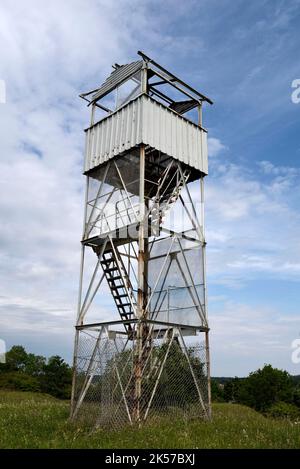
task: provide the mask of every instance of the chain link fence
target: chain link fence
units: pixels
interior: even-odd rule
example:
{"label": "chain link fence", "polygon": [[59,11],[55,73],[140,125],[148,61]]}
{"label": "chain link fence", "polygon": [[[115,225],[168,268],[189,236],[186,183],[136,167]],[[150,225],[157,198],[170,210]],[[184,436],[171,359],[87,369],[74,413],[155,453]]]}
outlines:
{"label": "chain link fence", "polygon": [[182,330],[172,327],[155,329],[152,324],[147,330],[147,336],[143,340],[131,339],[120,333],[110,331],[107,326],[94,330],[80,330],[76,370],[75,393],[73,407],[73,418],[81,420],[92,426],[118,429],[127,424],[155,420],[165,416],[187,418],[207,418],[209,414],[207,364],[205,343],[201,341],[201,333],[194,336],[184,336]]}

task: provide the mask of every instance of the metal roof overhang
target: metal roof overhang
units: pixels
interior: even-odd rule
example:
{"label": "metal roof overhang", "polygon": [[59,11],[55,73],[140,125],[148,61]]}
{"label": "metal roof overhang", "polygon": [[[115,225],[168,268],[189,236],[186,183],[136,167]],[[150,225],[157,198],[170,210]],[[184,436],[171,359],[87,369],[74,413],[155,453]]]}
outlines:
{"label": "metal roof overhang", "polygon": [[118,66],[114,69],[110,75],[99,88],[90,92],[81,94],[80,97],[85,97],[93,93],[94,93],[91,98],[90,103],[95,102],[102,98],[126,81],[131,77],[137,73],[142,68],[143,64],[143,59],[138,61],[127,64]]}
{"label": "metal roof overhang", "polygon": [[[205,101],[213,105],[212,100],[189,85],[142,52],[138,50],[138,53],[143,59],[128,64],[120,65],[116,64],[115,68],[109,76],[100,87],[89,92],[80,94],[80,97],[86,100],[91,104],[96,104],[102,98],[131,78],[140,70],[145,66],[148,71],[148,78],[155,75],[160,78],[160,81],[153,83],[149,83],[149,89],[154,94],[166,100],[170,104],[170,108],[175,110],[179,113],[182,114],[194,108],[200,103]],[[161,84],[168,84],[184,94],[189,100],[175,102],[155,87]],[[110,113],[111,111],[102,106],[98,106]]]}

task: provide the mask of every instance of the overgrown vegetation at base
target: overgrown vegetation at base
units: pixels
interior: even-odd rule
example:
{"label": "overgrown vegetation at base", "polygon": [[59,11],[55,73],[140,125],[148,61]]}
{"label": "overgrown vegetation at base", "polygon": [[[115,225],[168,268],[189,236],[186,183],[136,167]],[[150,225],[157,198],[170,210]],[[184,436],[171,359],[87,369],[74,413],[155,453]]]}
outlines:
{"label": "overgrown vegetation at base", "polygon": [[249,406],[258,411],[276,417],[296,419],[300,419],[300,383],[297,377],[292,377],[285,371],[274,368],[270,365],[265,365],[263,368],[249,374],[248,378],[243,378],[225,379],[223,383],[217,379],[212,379],[212,397],[214,401],[237,403]]}
{"label": "overgrown vegetation at base", "polygon": [[[20,346],[14,346],[7,354],[7,364],[0,364],[0,418],[0,448],[7,448],[300,448],[300,380],[284,371],[275,369],[270,364],[244,378],[221,378],[212,380],[213,407],[213,420],[208,422],[197,418],[189,420],[178,415],[173,418],[170,426],[170,418],[162,416],[151,419],[140,429],[128,425],[119,431],[103,429],[94,430],[78,422],[71,423],[68,419],[69,415],[69,401],[56,399],[69,399],[71,384],[71,368],[57,355],[47,360],[43,357],[28,353]],[[190,391],[179,389],[174,385],[172,393],[180,392],[181,397]],[[173,365],[177,362],[176,372],[183,373],[178,365],[180,361],[178,356]],[[163,387],[159,392],[164,395]]]}
{"label": "overgrown vegetation at base", "polygon": [[[273,417],[294,420],[300,419],[300,376],[291,376],[285,371],[274,368],[270,365],[265,365],[263,368],[249,374],[248,378],[212,378],[212,402],[224,402],[242,404],[250,407],[262,413]],[[0,389],[40,392],[46,393],[61,399],[69,399],[71,391],[72,371],[70,366],[59,356],[54,356],[47,359],[43,356],[27,353],[23,346],[13,346],[6,354],[6,364],[0,364]],[[169,372],[163,374],[156,393],[157,398],[167,400],[167,392],[174,402],[181,402],[184,395],[186,402],[193,401],[193,394],[189,386],[189,380],[181,379],[187,371],[182,364],[181,356],[177,353],[172,360],[168,362]],[[191,355],[190,360],[196,360],[195,369],[199,368],[199,380],[203,372],[199,361]],[[100,384],[105,379],[105,375],[97,377]],[[173,383],[170,388],[169,375],[173,376]],[[168,380],[168,385],[163,381],[164,377]],[[183,387],[182,382],[188,386]]]}
{"label": "overgrown vegetation at base", "polygon": [[68,422],[69,408],[69,403],[43,394],[23,392],[8,392],[0,391],[0,448],[7,448],[133,448],[286,448],[300,448],[300,426],[288,420],[276,420],[268,418],[245,406],[237,404],[220,403],[213,405],[213,418],[211,422],[200,420],[187,421],[183,419],[174,419],[170,426],[170,420],[162,418],[155,422],[149,422],[141,429],[128,426],[120,431],[109,431],[100,429],[96,431]]}
{"label": "overgrown vegetation at base", "polygon": [[62,399],[69,399],[71,391],[71,369],[60,356],[52,356],[47,361],[45,357],[29,353],[21,346],[14,346],[6,353],[6,364],[0,364],[0,388],[23,391],[42,392],[47,393]]}

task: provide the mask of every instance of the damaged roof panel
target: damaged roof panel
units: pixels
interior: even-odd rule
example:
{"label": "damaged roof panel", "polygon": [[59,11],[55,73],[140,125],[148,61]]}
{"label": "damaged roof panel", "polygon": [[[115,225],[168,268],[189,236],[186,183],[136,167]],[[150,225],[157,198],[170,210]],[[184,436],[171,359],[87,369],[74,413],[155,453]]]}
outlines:
{"label": "damaged roof panel", "polygon": [[143,64],[143,60],[139,60],[128,64],[122,65],[116,68],[104,82],[92,97],[91,102],[94,102],[103,97],[120,85],[136,73],[142,68]]}

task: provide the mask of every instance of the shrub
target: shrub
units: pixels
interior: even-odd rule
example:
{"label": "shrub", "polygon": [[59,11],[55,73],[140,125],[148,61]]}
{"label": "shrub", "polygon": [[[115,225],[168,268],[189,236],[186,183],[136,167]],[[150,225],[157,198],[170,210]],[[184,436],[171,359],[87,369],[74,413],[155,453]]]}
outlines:
{"label": "shrub", "polygon": [[54,356],[49,358],[48,362],[43,368],[43,373],[40,377],[41,388],[43,392],[49,393],[55,397],[59,398],[66,399],[70,398],[71,392],[72,372],[70,367],[65,363],[63,359],[58,356]]}
{"label": "shrub", "polygon": [[267,414],[275,418],[286,418],[292,420],[296,420],[300,418],[300,410],[296,405],[280,401],[275,403],[268,409],[268,410]]}
{"label": "shrub", "polygon": [[293,403],[300,408],[300,387],[299,385],[294,389],[293,396]]}
{"label": "shrub", "polygon": [[63,359],[58,356],[50,357],[47,362],[45,357],[29,353],[21,346],[14,346],[6,353],[6,364],[0,364],[0,388],[4,388],[14,390],[28,391],[37,392],[42,391],[56,397],[65,399],[70,397],[71,389],[71,369],[67,363],[65,363]]}
{"label": "shrub", "polygon": [[217,382],[216,380],[212,379],[211,382],[211,393],[212,401],[215,402],[224,402],[224,389],[223,385]]}
{"label": "shrub", "polygon": [[289,403],[293,403],[293,393],[294,387],[293,382],[289,374],[285,371],[274,368],[270,365],[265,365],[264,367],[250,374],[242,383],[238,392],[237,401],[241,403],[263,412],[268,410],[274,403],[281,401]]}
{"label": "shrub", "polygon": [[241,388],[243,384],[243,380],[244,379],[236,377],[232,379],[225,382],[223,391],[224,399],[227,402],[239,402],[240,398],[241,390]]}
{"label": "shrub", "polygon": [[35,377],[31,376],[27,374],[16,371],[4,373],[0,373],[0,388],[3,388],[13,390],[19,390],[24,391],[37,392],[41,391],[39,380]]}

